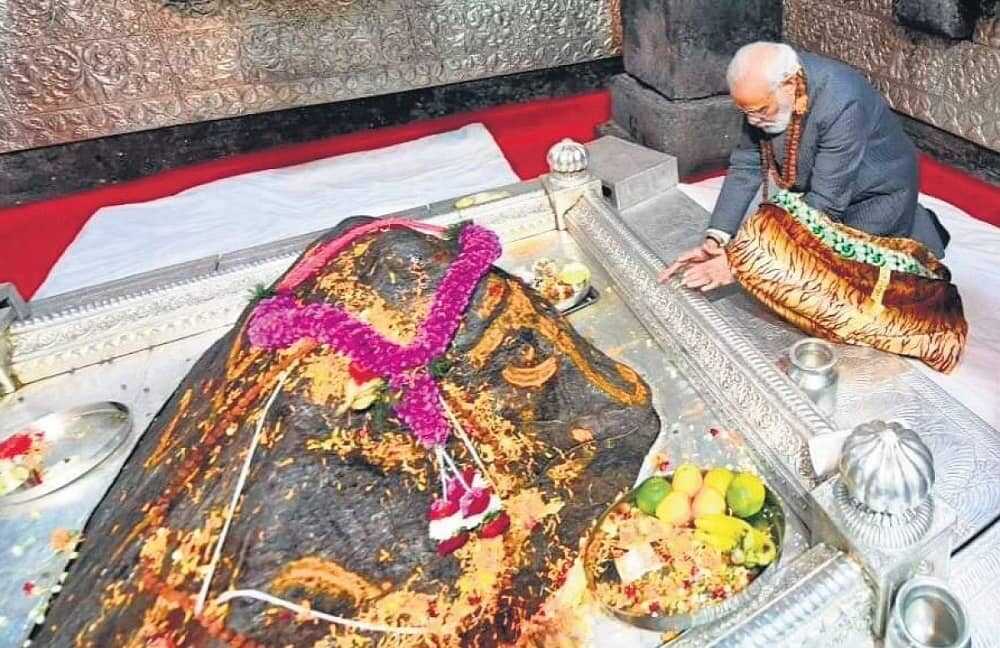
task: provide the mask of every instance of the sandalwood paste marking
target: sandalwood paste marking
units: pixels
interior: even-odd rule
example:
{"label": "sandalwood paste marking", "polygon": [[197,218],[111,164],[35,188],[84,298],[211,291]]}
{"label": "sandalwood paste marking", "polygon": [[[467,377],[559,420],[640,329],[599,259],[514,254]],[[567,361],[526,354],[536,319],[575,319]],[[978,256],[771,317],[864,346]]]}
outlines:
{"label": "sandalwood paste marking", "polygon": [[623,405],[640,406],[648,403],[649,391],[633,370],[619,363],[615,364],[617,372],[632,388],[631,392],[614,385],[594,368],[579,350],[571,335],[553,320],[541,317],[522,287],[512,282],[508,282],[509,300],[505,309],[492,323],[469,354],[469,361],[477,368],[482,368],[509,335],[523,328],[535,329],[553,344],[560,353],[568,357],[590,383]]}

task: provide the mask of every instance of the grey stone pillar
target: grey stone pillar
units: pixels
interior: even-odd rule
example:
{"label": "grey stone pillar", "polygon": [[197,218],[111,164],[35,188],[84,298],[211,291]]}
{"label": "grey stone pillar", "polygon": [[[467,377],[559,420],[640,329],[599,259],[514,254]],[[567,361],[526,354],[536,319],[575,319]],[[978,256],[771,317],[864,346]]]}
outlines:
{"label": "grey stone pillar", "polygon": [[740,46],[758,40],[779,40],[781,34],[782,0],[622,0],[623,47],[626,72],[612,80],[613,119],[601,129],[606,133],[627,136],[640,143],[677,157],[680,174],[684,175],[725,165],[730,151],[738,138],[741,117],[728,99],[725,71],[731,57]]}

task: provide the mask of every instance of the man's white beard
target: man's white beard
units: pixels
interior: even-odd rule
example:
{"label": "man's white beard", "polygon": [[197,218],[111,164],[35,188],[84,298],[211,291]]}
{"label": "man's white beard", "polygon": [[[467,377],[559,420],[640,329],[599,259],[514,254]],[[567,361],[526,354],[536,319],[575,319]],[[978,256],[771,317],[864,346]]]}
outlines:
{"label": "man's white beard", "polygon": [[769,134],[776,135],[784,132],[787,128],[790,122],[792,111],[788,110],[778,114],[774,121],[762,123],[759,127]]}
{"label": "man's white beard", "polygon": [[787,128],[791,120],[793,109],[794,99],[784,100],[779,99],[779,111],[776,117],[772,120],[764,121],[760,121],[756,126],[767,133],[772,135],[776,135],[784,132]]}

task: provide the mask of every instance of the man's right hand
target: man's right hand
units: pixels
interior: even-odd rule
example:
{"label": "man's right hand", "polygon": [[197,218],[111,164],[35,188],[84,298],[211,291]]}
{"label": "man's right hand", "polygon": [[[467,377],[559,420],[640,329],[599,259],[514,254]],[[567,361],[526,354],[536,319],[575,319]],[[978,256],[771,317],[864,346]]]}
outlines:
{"label": "man's right hand", "polygon": [[678,256],[674,263],[662,271],[658,278],[659,282],[663,283],[669,280],[676,272],[689,265],[706,261],[717,255],[720,247],[717,241],[707,237],[702,244],[685,252]]}

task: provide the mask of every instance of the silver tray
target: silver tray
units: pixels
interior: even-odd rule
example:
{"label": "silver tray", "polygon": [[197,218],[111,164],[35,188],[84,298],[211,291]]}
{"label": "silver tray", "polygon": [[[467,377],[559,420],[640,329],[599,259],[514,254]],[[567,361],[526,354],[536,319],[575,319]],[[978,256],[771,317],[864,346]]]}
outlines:
{"label": "silver tray", "polygon": [[63,488],[84,476],[96,468],[117,450],[128,436],[132,426],[132,417],[128,408],[119,402],[98,402],[50,414],[16,429],[7,431],[0,436],[0,440],[25,432],[42,432],[45,445],[41,471],[43,476],[41,483],[29,486],[24,485],[0,497],[0,505],[13,505],[35,500]]}
{"label": "silver tray", "polygon": [[[751,603],[758,593],[774,579],[779,572],[777,568],[781,560],[785,528],[785,513],[783,505],[772,488],[768,485],[763,510],[768,512],[767,517],[770,523],[772,536],[776,544],[776,557],[745,589],[718,603],[708,605],[692,613],[672,615],[650,614],[634,614],[620,610],[606,603],[597,596],[593,575],[586,562],[591,543],[609,514],[621,504],[634,498],[637,489],[633,489],[618,499],[604,511],[591,531],[583,551],[584,569],[588,589],[604,610],[616,618],[630,625],[643,629],[662,633],[674,631],[679,632],[717,621]],[[673,473],[661,476],[672,479]]]}

